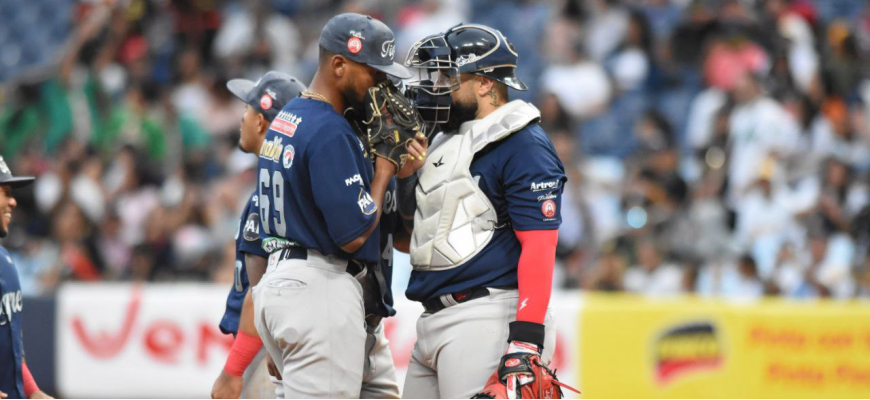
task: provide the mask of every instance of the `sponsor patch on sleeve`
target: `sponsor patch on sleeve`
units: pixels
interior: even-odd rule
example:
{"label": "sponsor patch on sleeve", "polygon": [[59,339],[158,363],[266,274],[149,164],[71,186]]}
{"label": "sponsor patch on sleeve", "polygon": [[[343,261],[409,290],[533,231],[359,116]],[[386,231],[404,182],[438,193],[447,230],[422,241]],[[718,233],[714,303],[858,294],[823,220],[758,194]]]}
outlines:
{"label": "sponsor patch on sleeve", "polygon": [[362,188],[360,188],[358,199],[358,204],[362,213],[366,215],[371,215],[377,211],[377,207],[369,193]]}
{"label": "sponsor patch on sleeve", "polygon": [[259,213],[250,213],[245,223],[243,231],[243,238],[247,241],[251,242],[255,241],[259,239]]}
{"label": "sponsor patch on sleeve", "polygon": [[288,144],[284,149],[283,154],[283,168],[288,169],[292,166],[295,156],[295,150],[292,145]]}
{"label": "sponsor patch on sleeve", "polygon": [[280,111],[271,124],[270,129],[287,136],[293,137],[298,127],[302,122],[302,118],[286,111]]}
{"label": "sponsor patch on sleeve", "polygon": [[544,216],[549,219],[554,217],[556,213],[556,203],[552,200],[547,200],[543,202],[541,207],[541,211]]}

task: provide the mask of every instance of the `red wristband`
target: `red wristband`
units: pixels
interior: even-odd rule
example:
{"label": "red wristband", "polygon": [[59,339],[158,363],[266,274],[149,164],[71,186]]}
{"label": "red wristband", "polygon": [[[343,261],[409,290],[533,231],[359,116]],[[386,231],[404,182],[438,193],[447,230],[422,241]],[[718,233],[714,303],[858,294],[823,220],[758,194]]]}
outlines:
{"label": "red wristband", "polygon": [[22,367],[23,383],[24,387],[25,397],[29,398],[35,392],[39,391],[38,385],[37,385],[33,376],[29,370],[26,363],[22,361]]}
{"label": "red wristband", "polygon": [[239,331],[234,341],[224,368],[224,371],[228,374],[235,377],[241,377],[245,370],[256,356],[262,346],[262,341],[259,336],[250,335],[242,331]]}

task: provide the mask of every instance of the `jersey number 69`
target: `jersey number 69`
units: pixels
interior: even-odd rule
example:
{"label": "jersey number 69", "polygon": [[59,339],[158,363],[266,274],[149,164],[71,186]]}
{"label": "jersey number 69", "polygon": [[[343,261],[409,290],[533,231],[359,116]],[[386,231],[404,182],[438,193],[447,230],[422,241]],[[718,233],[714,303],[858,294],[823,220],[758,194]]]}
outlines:
{"label": "jersey number 69", "polygon": [[[264,232],[269,235],[273,234],[270,227],[269,218],[271,210],[270,203],[274,202],[274,217],[272,220],[275,229],[274,233],[281,237],[286,237],[286,225],[284,207],[285,203],[283,197],[284,193],[283,188],[284,181],[282,173],[277,170],[273,172],[271,182],[270,181],[270,171],[266,169],[260,169],[259,180],[259,208],[260,212],[261,226]],[[271,187],[272,196],[271,201],[269,197],[265,192]]]}

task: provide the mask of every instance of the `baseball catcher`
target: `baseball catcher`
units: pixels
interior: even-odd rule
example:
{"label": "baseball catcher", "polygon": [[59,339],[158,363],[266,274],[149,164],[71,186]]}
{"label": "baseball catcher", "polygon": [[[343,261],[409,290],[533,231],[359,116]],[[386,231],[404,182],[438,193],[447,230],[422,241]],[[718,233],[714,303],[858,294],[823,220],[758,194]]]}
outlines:
{"label": "baseball catcher", "polygon": [[412,46],[405,63],[419,74],[407,83],[411,98],[433,136],[425,165],[415,175],[399,180],[399,212],[412,230],[410,253],[413,268],[406,297],[421,302],[426,310],[417,321],[418,336],[405,382],[404,398],[467,398],[477,395],[486,398],[561,398],[562,386],[548,368],[555,346],[554,322],[548,310],[560,218],[559,207],[566,178],[563,166],[539,122],[540,112],[532,105],[520,100],[509,101],[509,89],[528,90],[515,73],[519,54],[500,31],[481,25],[461,25],[423,39]]}

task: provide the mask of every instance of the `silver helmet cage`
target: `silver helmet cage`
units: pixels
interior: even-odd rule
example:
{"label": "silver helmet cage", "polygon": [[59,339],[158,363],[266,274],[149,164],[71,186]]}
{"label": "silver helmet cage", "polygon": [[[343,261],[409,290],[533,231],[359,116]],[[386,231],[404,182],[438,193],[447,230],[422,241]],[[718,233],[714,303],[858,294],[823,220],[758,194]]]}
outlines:
{"label": "silver helmet cage", "polygon": [[410,95],[427,125],[435,129],[437,124],[448,122],[451,101],[450,94],[460,87],[459,69],[451,54],[451,50],[443,34],[427,37],[415,43],[409,51],[405,64],[415,72],[415,76],[405,81]]}

